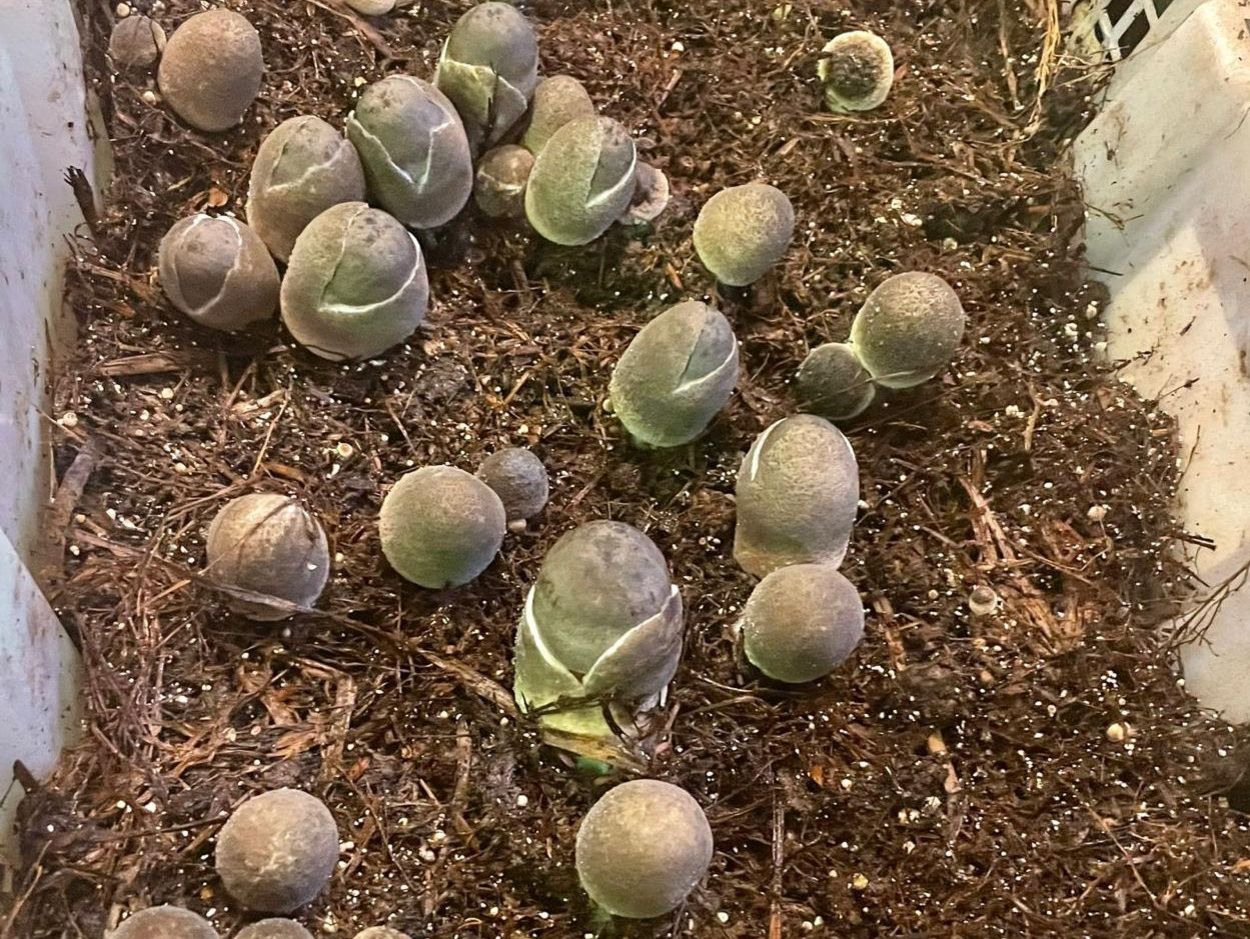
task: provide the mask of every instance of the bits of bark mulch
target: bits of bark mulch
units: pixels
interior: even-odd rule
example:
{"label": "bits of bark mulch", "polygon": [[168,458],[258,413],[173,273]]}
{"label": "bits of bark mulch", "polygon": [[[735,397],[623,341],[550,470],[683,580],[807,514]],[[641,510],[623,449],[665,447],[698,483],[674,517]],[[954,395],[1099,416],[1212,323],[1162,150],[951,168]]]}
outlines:
{"label": "bits of bark mulch", "polygon": [[[384,921],[417,937],[575,937],[610,928],[623,935],[725,937],[1250,936],[1250,834],[1227,800],[1245,773],[1245,734],[1208,717],[1186,697],[1159,622],[1186,590],[1181,533],[1169,515],[1178,457],[1169,420],[1097,362],[1099,288],[1086,282],[1080,259],[1081,196],[1067,173],[1063,147],[1087,119],[1088,79],[1060,69],[1057,2],[541,0],[521,4],[539,26],[545,71],[575,74],[672,180],[675,198],[653,233],[565,251],[466,212],[433,252],[431,322],[409,345],[363,365],[331,366],[295,347],[276,325],[233,338],[194,329],[165,303],[153,276],[156,242],[175,218],[197,210],[242,212],[248,167],[260,136],[284,117],[313,112],[340,126],[361,81],[404,68],[428,76],[443,37],[469,0],[423,1],[381,20],[350,18],[334,0],[231,2],[260,28],[270,70],[245,127],[218,137],[191,133],[143,98],[146,78],[111,78],[102,56],[112,18],[105,4],[84,3],[89,63],[112,135],[118,178],[72,273],[68,298],[82,326],[78,356],[57,381],[57,465],[64,474],[88,445],[93,456],[72,475],[63,567],[50,581],[54,603],[84,650],[88,733],[22,807],[25,866],[3,923],[14,936],[99,936],[127,910],[173,901],[210,915],[225,936],[249,918],[222,892],[211,862],[222,814],[251,792],[293,784],[325,798],[342,828],[342,870],[300,918],[316,933],[344,935]],[[585,906],[571,865],[574,829],[606,780],[577,775],[509,707],[513,624],[547,547],[575,523],[604,516],[639,525],[663,548],[688,603],[688,649],[648,773],[686,786],[706,807],[718,844],[711,874],[683,911],[655,923],[603,925]],[[753,435],[796,408],[790,380],[811,345],[844,338],[857,305],[889,273],[918,267],[949,278],[971,314],[966,343],[946,376],[881,403],[848,428],[862,471],[864,505],[846,567],[870,610],[866,639],[851,663],[814,688],[779,690],[740,670],[727,632],[752,585],[731,560],[733,474]],[[788,260],[755,288],[718,296],[744,345],[742,390],[705,439],[670,454],[637,452],[602,408],[608,370],[637,327],[666,304],[715,291],[689,243],[696,209],[719,187],[764,177],[792,196],[800,222]],[[503,445],[531,445],[553,473],[551,506],[473,585],[436,594],[403,583],[381,560],[373,521],[387,486],[412,466],[445,461],[468,469]],[[275,627],[243,622],[198,580],[206,524],[228,497],[259,489],[296,493],[323,518],[337,558],[322,610]],[[892,43],[900,70],[893,95],[881,110],[852,118],[822,112],[814,65],[826,40],[850,27],[873,27]],[[1001,606],[974,618],[966,602],[974,586],[992,587]],[[169,31],[200,3],[168,0],[158,18]]]}

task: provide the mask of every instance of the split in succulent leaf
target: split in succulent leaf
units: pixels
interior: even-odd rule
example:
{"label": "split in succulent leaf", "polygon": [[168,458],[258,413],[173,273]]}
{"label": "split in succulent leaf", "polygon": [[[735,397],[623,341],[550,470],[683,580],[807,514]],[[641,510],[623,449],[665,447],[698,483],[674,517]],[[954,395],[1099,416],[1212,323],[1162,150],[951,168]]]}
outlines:
{"label": "split in succulent leaf", "polygon": [[175,307],[200,325],[226,331],[242,329],[252,323],[271,318],[278,303],[280,277],[263,241],[251,228],[228,216],[215,217],[198,214],[177,221],[162,239],[158,252],[158,266],[161,286]]}

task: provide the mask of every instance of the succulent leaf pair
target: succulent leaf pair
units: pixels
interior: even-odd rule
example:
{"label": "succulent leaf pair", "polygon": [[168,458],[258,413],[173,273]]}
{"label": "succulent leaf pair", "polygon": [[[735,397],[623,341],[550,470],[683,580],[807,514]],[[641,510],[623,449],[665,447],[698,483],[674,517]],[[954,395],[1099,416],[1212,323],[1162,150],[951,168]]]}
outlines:
{"label": "succulent leaf pair", "polygon": [[232,217],[198,214],[177,221],[162,239],[158,252],[158,268],[162,288],[176,308],[201,325],[227,331],[241,329],[254,322],[270,318],[276,308],[279,294],[278,272],[263,241],[252,229]]}

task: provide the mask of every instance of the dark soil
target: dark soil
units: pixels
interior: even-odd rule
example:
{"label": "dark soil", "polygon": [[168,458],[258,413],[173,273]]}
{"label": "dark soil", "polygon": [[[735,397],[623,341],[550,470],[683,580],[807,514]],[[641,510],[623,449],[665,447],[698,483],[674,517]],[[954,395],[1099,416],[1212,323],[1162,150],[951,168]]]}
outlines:
{"label": "dark soil", "polygon": [[[1168,420],[1096,362],[1098,288],[1086,284],[1079,250],[1080,195],[1065,171],[1064,144],[1086,119],[1087,80],[1060,70],[1057,1],[541,0],[521,4],[540,27],[545,71],[575,74],[671,179],[676,197],[653,233],[565,251],[466,213],[438,240],[429,327],[410,345],[364,365],[332,366],[295,347],[277,326],[235,337],[195,329],[166,303],[153,276],[156,242],[174,220],[195,210],[240,212],[257,140],[283,117],[312,112],[341,125],[360,83],[403,68],[428,76],[443,37],[469,0],[428,0],[374,22],[347,16],[335,0],[234,2],[260,28],[270,71],[245,128],[218,137],[191,133],[142,97],[148,78],[111,77],[102,55],[113,15],[102,1],[84,3],[90,64],[113,137],[118,180],[71,277],[69,299],[82,327],[78,358],[59,380],[57,462],[65,481],[51,528],[66,550],[48,572],[50,594],[86,658],[86,737],[23,804],[24,868],[3,925],[13,936],[97,938],[126,911],[169,901],[206,913],[226,936],[249,918],[222,893],[211,862],[221,817],[247,794],[287,784],[310,789],[333,807],[345,842],[339,876],[299,918],[315,931],[344,936],[384,921],[417,937],[576,937],[595,932],[712,937],[1250,936],[1250,832],[1227,800],[1247,766],[1239,733],[1196,710],[1155,627],[1186,584],[1169,507],[1178,458]],[[546,549],[575,523],[605,516],[639,525],[663,548],[688,603],[688,648],[647,773],[686,786],[707,809],[718,845],[711,874],[683,911],[657,923],[604,925],[585,906],[571,864],[575,826],[608,779],[576,774],[509,705],[513,624]],[[884,402],[848,428],[862,468],[864,506],[846,570],[871,610],[866,638],[852,662],[817,687],[781,690],[741,671],[727,631],[753,583],[731,560],[734,473],[753,435],[797,407],[790,383],[809,346],[845,336],[857,305],[883,277],[906,268],[940,272],[956,286],[971,316],[968,337],[950,372],[916,391]],[[719,294],[743,344],[741,391],[704,440],[669,454],[634,450],[602,406],[609,368],[640,324],[677,299],[716,295],[689,242],[696,209],[718,188],[761,177],[792,197],[800,225],[787,261],[752,290]],[[409,467],[445,461],[472,470],[487,452],[516,443],[533,447],[553,473],[551,506],[473,585],[437,594],[404,583],[381,559],[374,522],[385,489]],[[295,493],[319,512],[338,556],[320,614],[266,627],[236,618],[198,578],[205,525],[228,498],[256,488]],[[900,75],[886,106],[860,118],[824,113],[814,68],[823,42],[849,26],[874,27],[894,46]],[[994,615],[971,618],[966,599],[975,585],[991,585],[1004,603]],[[199,2],[170,0],[156,16],[170,30]],[[1132,725],[1124,740],[1108,739],[1112,723]]]}

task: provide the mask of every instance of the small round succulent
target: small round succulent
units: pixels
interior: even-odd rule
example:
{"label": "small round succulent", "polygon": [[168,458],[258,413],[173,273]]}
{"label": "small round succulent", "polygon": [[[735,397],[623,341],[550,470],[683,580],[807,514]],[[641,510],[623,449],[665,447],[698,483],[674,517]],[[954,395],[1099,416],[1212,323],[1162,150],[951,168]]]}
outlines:
{"label": "small round succulent", "polygon": [[546,555],[537,582],[529,593],[517,635],[514,694],[524,712],[558,703],[571,705],[540,717],[545,726],[583,736],[610,739],[616,735],[604,719],[601,700],[613,704],[619,726],[628,726],[635,714],[653,707],[674,676],[681,655],[683,612],[680,593],[670,580],[667,563],[656,545],[639,530],[620,522],[601,520],[584,524],[561,537]]}
{"label": "small round succulent", "polygon": [[234,939],[313,939],[312,934],[303,926],[294,920],[283,918],[266,918],[246,926],[235,935]]}
{"label": "small round succulent", "polygon": [[670,199],[670,185],[667,177],[660,169],[641,161],[637,164],[635,193],[629,207],[617,222],[623,225],[637,225],[654,221],[666,209]]}
{"label": "small round succulent", "polygon": [[339,855],[339,835],[333,816],[321,800],[300,790],[284,788],[269,791],[247,799],[236,808],[218,834],[215,857],[216,869],[228,893],[248,909],[260,912],[287,914],[308,903],[324,889],[333,874]]}
{"label": "small round succulent", "polygon": [[221,132],[239,124],[259,92],[265,68],[259,34],[245,17],[227,9],[219,8],[196,14],[184,21],[168,39],[158,70],[158,84],[166,102],[183,121],[202,132]]}
{"label": "small round succulent", "polygon": [[722,190],[711,197],[701,210],[696,220],[693,233],[694,246],[701,261],[722,284],[740,287],[754,283],[785,255],[792,239],[795,223],[793,208],[787,196],[777,188],[763,183],[751,183]]}
{"label": "small round succulent", "polygon": [[158,269],[162,288],[175,307],[200,325],[226,331],[241,329],[252,323],[272,317],[279,301],[279,274],[262,240],[251,228],[230,217],[198,214],[177,221],[162,239],[158,252]]}
{"label": "small round succulent", "polygon": [[848,343],[825,343],[812,350],[800,366],[797,376],[797,387],[804,409],[832,421],[849,420],[865,411],[875,398],[875,387],[871,375],[860,361],[854,346]]}
{"label": "small round succulent", "polygon": [[962,339],[967,318],[957,294],[946,281],[935,275],[922,272],[908,272],[890,276],[871,293],[852,323],[850,338],[862,363],[878,385],[894,389],[913,387],[931,378],[948,365]]}
{"label": "small round succulent", "polygon": [[541,512],[548,500],[549,488],[547,469],[542,462],[532,451],[522,448],[505,448],[486,457],[480,465],[476,475],[498,495],[504,507],[509,527],[523,529],[525,521]]}
{"label": "small round succulent", "polygon": [[392,75],[366,87],[347,121],[347,135],[360,154],[371,194],[379,206],[413,229],[431,229],[446,224],[462,210],[472,193],[474,177],[471,154],[464,126],[451,101],[433,85],[409,75]]}
{"label": "small round succulent", "polygon": [[744,653],[748,661],[769,678],[786,683],[809,682],[828,675],[849,656],[862,638],[864,627],[864,611],[858,592],[842,574],[828,564],[797,564],[773,570],[757,584],[746,603],[740,624]]}
{"label": "small round succulent", "polygon": [[506,528],[506,512],[498,495],[483,481],[460,469],[448,466],[426,466],[402,476],[383,500],[380,518],[380,532],[382,549],[391,566],[404,578],[423,587],[437,589],[461,586],[478,577],[493,561],[502,543]]}
{"label": "small round succulent", "polygon": [[116,929],[108,934],[107,939],[220,939],[219,934],[206,919],[191,911],[171,905],[163,905],[138,911],[121,922]]}
{"label": "small round succulent", "polygon": [[565,125],[575,120],[595,117],[596,109],[590,96],[581,82],[569,75],[557,75],[543,78],[535,89],[529,123],[520,140],[521,145],[537,156],[556,132]]}
{"label": "small round succulent", "polygon": [[354,939],[410,939],[409,935],[393,928],[384,926],[378,926],[374,927],[369,927],[355,934]]}
{"label": "small round succulent", "polygon": [[339,203],[365,201],[366,185],[363,168],[355,148],[332,126],[316,116],[303,115],[284,120],[261,143],[252,167],[248,192],[248,220],[274,256],[286,262],[298,236],[309,223],[325,210]]}
{"label": "small round succulent", "polygon": [[377,355],[408,338],[424,320],[429,296],[428,279],[422,251],[416,239],[395,218],[360,201],[335,205],[315,218],[297,238],[280,291],[282,320],[294,338],[319,357],[334,360],[365,358]]}
{"label": "small round succulent", "polygon": [[572,246],[589,243],[607,231],[628,209],[634,194],[637,161],[634,142],[622,125],[607,117],[592,117],[571,121],[556,131],[537,156],[525,196],[526,216],[541,237],[561,245]]}
{"label": "small round succulent", "polygon": [[525,215],[524,198],[528,180],[534,164],[534,158],[530,152],[522,147],[510,144],[494,148],[486,153],[480,161],[476,174],[474,192],[475,201],[484,214],[493,218],[521,218]]}
{"label": "small round succulent", "polygon": [[529,21],[512,4],[501,2],[484,2],[473,7],[456,22],[444,46],[435,76],[435,84],[452,101],[462,117],[470,143],[475,151],[494,145],[525,114],[537,83],[538,55],[537,38]]}
{"label": "small round succulent", "polygon": [[112,30],[108,46],[108,56],[116,67],[122,69],[138,69],[147,68],[157,61],[166,45],[166,33],[155,20],[141,14],[133,14],[118,21]]}
{"label": "small round succulent", "polygon": [[729,400],[738,379],[738,344],[728,320],[718,311],[701,301],[689,300],[673,306],[647,323],[631,342],[612,373],[609,389],[612,408],[635,442],[649,447],[670,447],[682,445],[698,437]]}
{"label": "small round succulent", "polygon": [[781,567],[804,563],[825,563],[837,567],[845,556],[858,505],[859,486],[857,461],[846,437],[828,421],[813,415],[798,415],[775,422],[755,439],[739,470],[736,487],[737,518],[733,552],[735,560],[749,573],[762,577]]}
{"label": "small round succulent", "polygon": [[397,0],[345,0],[347,6],[362,14],[369,16],[380,16],[390,13],[397,5]]}
{"label": "small round succulent", "polygon": [[[278,598],[302,606],[312,606],[316,601],[329,578],[330,558],[326,536],[317,519],[292,498],[274,493],[252,493],[231,500],[215,517],[207,532],[207,573],[215,581],[229,587]],[[230,598],[229,606],[254,620],[271,621],[284,619],[291,615],[290,611],[265,602]]]}
{"label": "small round succulent", "polygon": [[658,917],[677,908],[706,874],[713,855],[713,835],[705,814],[691,795],[677,786],[659,780],[643,779],[624,782],[605,793],[584,817],[576,837],[575,864],[583,889],[600,908],[615,916],[639,919]]}
{"label": "small round succulent", "polygon": [[830,41],[822,51],[827,55],[818,62],[818,75],[823,84],[826,103],[829,110],[835,112],[864,111],[874,109],[885,101],[893,84],[894,64],[891,48],[882,38],[869,31],[859,30],[841,34]]}

